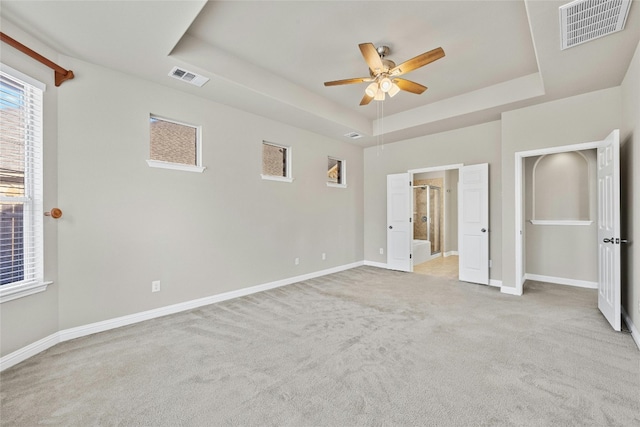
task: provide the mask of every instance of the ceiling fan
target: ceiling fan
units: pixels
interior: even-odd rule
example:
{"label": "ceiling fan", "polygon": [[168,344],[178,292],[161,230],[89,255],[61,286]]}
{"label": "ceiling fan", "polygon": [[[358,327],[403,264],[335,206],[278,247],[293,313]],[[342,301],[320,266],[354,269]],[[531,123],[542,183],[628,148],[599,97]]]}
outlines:
{"label": "ceiling fan", "polygon": [[359,48],[369,68],[370,77],[355,78],[325,82],[324,86],[333,86],[366,82],[371,82],[365,90],[365,94],[360,103],[361,106],[369,104],[373,99],[383,101],[387,93],[391,98],[401,90],[417,94],[422,93],[428,88],[420,84],[398,77],[430,63],[445,56],[444,50],[440,47],[417,56],[396,66],[394,62],[384,58],[390,53],[390,48],[386,46],[375,47],[372,43],[361,43]]}

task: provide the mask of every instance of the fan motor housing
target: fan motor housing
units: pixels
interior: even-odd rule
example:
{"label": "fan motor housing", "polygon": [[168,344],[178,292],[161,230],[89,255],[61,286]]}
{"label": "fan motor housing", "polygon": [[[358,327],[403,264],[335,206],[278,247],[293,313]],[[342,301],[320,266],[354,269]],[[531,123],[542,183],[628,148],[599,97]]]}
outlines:
{"label": "fan motor housing", "polygon": [[[396,66],[395,62],[387,59],[381,58],[383,65],[383,70],[377,75],[387,73],[392,69],[396,67]],[[371,77],[375,77],[377,76],[373,71],[369,69],[370,75]]]}

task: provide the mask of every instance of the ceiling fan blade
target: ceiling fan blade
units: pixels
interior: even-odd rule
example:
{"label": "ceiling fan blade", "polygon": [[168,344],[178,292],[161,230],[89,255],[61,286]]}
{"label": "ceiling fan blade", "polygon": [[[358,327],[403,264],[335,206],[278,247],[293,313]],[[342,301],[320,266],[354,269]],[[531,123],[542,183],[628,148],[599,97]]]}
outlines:
{"label": "ceiling fan blade", "polygon": [[370,69],[374,75],[378,75],[383,70],[384,66],[380,57],[375,47],[372,43],[363,43],[358,45],[364,58]]}
{"label": "ceiling fan blade", "polygon": [[368,96],[370,95],[365,94],[360,103],[360,106],[366,105],[370,103],[374,98],[375,97]]}
{"label": "ceiling fan blade", "polygon": [[390,74],[393,76],[398,76],[409,72],[426,65],[445,56],[444,50],[440,47],[432,50],[424,53],[404,62],[390,70]]}
{"label": "ceiling fan blade", "polygon": [[360,78],[355,78],[339,80],[326,82],[323,84],[326,86],[334,86],[339,85],[352,84],[364,82],[368,82],[373,81],[373,79],[369,77],[364,77]]}
{"label": "ceiling fan blade", "polygon": [[410,92],[416,94],[421,94],[428,89],[427,87],[417,83],[407,80],[397,78],[393,80],[398,86],[402,90]]}

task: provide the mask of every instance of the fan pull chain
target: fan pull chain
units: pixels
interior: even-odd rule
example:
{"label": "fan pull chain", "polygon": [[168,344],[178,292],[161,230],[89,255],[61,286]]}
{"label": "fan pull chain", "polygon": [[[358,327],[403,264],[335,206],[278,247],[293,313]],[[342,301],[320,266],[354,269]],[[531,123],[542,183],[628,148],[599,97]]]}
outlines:
{"label": "fan pull chain", "polygon": [[380,156],[380,154],[384,149],[384,101],[377,102],[377,118],[378,116],[377,125],[378,123],[377,129],[378,133],[377,138],[377,155]]}

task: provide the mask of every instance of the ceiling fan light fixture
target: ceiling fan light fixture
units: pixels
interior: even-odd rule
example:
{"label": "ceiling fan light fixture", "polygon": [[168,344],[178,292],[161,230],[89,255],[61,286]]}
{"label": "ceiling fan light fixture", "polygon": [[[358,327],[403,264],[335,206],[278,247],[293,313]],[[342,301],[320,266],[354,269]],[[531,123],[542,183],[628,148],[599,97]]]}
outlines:
{"label": "ceiling fan light fixture", "polygon": [[[444,50],[439,47],[423,53],[398,65],[393,61],[385,58],[390,49],[384,46],[376,47],[371,43],[360,43],[359,47],[362,55],[368,67],[369,77],[360,77],[324,82],[324,86],[334,86],[365,82],[369,83],[365,90],[365,94],[361,101],[360,106],[368,105],[373,100],[384,101],[387,93],[393,98],[399,91],[405,91],[419,95],[428,90],[426,86],[398,77],[402,75],[431,63],[445,56]],[[633,0],[583,0],[591,2],[608,1],[622,2]]]}
{"label": "ceiling fan light fixture", "polygon": [[394,82],[393,81],[391,87],[388,91],[388,93],[390,97],[394,97],[400,90],[399,86]]}
{"label": "ceiling fan light fixture", "polygon": [[380,88],[383,92],[388,92],[393,86],[393,82],[387,77],[385,77],[381,79],[379,84]]}
{"label": "ceiling fan light fixture", "polygon": [[372,97],[375,97],[378,91],[378,84],[374,82],[367,86],[366,90],[365,88],[365,92],[368,96]]}

